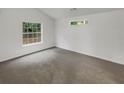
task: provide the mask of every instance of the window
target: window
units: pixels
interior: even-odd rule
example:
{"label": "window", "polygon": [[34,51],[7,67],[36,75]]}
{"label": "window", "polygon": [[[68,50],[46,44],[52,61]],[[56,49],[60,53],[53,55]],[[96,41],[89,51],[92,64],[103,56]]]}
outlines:
{"label": "window", "polygon": [[88,24],[88,21],[87,20],[83,20],[81,21],[71,21],[70,24],[72,26],[76,26],[86,24]]}
{"label": "window", "polygon": [[41,24],[39,23],[35,23],[23,22],[23,45],[34,44],[32,43],[37,43],[41,42],[41,36],[42,38],[41,33],[42,35],[41,30]]}

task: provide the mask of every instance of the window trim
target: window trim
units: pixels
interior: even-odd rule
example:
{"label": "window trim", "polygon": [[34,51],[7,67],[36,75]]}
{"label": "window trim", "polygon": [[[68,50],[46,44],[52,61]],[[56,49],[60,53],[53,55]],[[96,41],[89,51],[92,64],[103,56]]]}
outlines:
{"label": "window trim", "polygon": [[[39,22],[34,22],[36,23],[40,23],[41,25],[41,33],[40,31],[41,35],[41,41],[39,42],[31,43],[27,44],[23,44],[23,33],[24,35],[23,30],[23,23],[22,26],[22,34],[21,35],[22,47],[32,46],[37,45],[39,45],[43,43],[43,26],[44,28],[43,23]],[[25,22],[25,21],[24,20],[24,22]],[[30,33],[30,32],[29,31],[29,33]]]}
{"label": "window trim", "polygon": [[[75,27],[78,27],[83,25],[87,25],[88,24],[88,20],[86,19],[70,19],[69,22],[69,26],[73,27],[71,26]],[[82,24],[73,25],[70,23],[73,22],[79,22]],[[82,21],[83,23],[81,23]]]}

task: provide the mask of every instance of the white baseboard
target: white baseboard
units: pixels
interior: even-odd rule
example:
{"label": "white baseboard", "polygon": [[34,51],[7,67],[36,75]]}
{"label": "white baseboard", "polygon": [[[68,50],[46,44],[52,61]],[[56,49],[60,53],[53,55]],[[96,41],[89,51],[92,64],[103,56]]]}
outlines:
{"label": "white baseboard", "polygon": [[115,63],[119,64],[124,65],[124,62],[118,59],[114,60],[116,59],[112,60],[114,59],[109,59],[104,57],[98,56],[100,55],[95,55],[87,52],[83,52],[71,49],[66,48],[61,46],[56,46],[56,47],[67,50],[75,52],[89,56],[97,58],[103,60]]}

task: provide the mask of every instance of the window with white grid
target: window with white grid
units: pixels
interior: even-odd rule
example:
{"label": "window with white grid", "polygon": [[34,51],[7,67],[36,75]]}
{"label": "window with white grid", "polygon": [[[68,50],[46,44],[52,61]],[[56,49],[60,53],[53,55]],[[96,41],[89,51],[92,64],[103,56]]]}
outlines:
{"label": "window with white grid", "polygon": [[23,45],[34,44],[32,43],[36,44],[34,43],[40,43],[42,41],[41,38],[42,37],[41,33],[42,35],[41,30],[41,24],[39,23],[35,23],[23,22]]}

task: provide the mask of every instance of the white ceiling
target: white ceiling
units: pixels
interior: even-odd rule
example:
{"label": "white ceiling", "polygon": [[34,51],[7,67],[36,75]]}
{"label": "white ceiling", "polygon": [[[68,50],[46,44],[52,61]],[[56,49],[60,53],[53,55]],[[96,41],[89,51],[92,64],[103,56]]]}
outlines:
{"label": "white ceiling", "polygon": [[63,18],[72,17],[78,16],[87,15],[98,13],[103,12],[107,12],[117,10],[120,8],[76,8],[76,10],[71,11],[71,8],[40,8],[40,12],[41,11],[45,13],[55,19]]}

